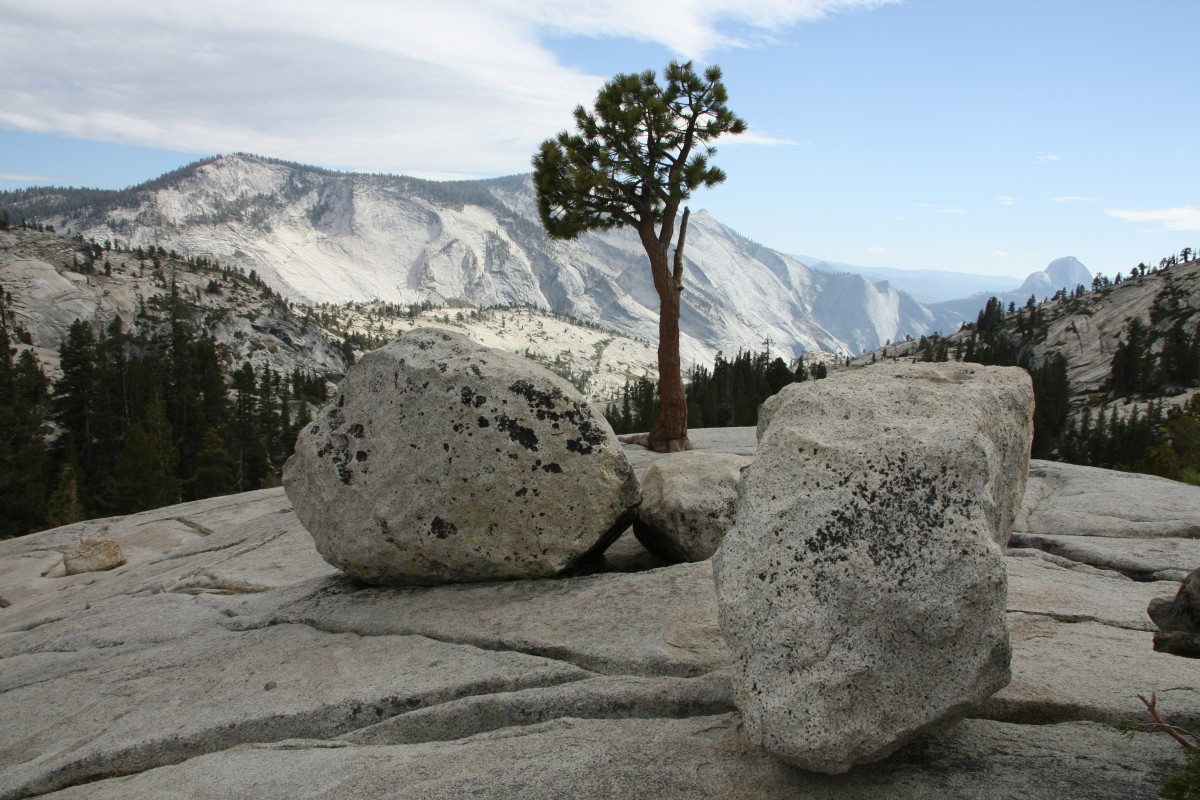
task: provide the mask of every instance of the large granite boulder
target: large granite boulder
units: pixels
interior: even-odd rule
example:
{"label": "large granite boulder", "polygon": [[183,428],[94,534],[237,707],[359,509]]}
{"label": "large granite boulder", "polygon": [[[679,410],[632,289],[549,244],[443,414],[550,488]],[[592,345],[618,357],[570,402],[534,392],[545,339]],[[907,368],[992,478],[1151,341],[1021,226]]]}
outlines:
{"label": "large granite boulder", "polygon": [[756,459],[744,478],[736,522],[714,558],[721,628],[732,654],[734,695],[750,738],[774,754],[807,769],[835,774],[887,755],[918,734],[964,714],[1009,682],[1010,643],[1005,621],[1006,585],[1002,553],[1023,489],[1032,431],[1033,391],[1025,370],[952,364],[894,364],[838,374],[826,380],[787,387],[772,402]]}
{"label": "large granite boulder", "polygon": [[284,468],[284,485],[298,515],[327,561],[357,579],[375,583],[418,584],[554,576],[591,554],[600,552],[630,524],[639,498],[638,481],[609,426],[567,382],[519,356],[485,348],[457,334],[420,328],[363,357],[348,373],[336,397],[299,436],[295,454]]}
{"label": "large granite boulder", "polygon": [[724,453],[709,453],[692,450],[654,461],[642,475],[642,499],[633,528],[636,538],[652,553],[670,561],[701,561],[711,557],[733,523],[742,471],[753,461],[750,457]]}

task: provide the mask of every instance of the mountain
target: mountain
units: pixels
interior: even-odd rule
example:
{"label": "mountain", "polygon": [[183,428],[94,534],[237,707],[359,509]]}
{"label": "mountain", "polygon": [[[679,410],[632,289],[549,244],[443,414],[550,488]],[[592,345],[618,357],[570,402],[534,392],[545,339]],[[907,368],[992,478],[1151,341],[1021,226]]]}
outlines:
{"label": "mountain", "polygon": [[[935,303],[930,306],[942,318],[958,316],[964,322],[973,322],[990,297],[996,297],[1005,308],[1009,305],[1024,306],[1032,296],[1038,301],[1052,297],[1061,290],[1072,292],[1079,286],[1090,287],[1093,279],[1092,273],[1077,259],[1069,256],[1053,260],[1045,269],[1031,273],[1016,290],[995,292],[982,292],[966,298]],[[952,328],[942,328],[941,333],[949,332]]]}
{"label": "mountain", "polygon": [[982,294],[985,298],[997,293],[1012,290],[1018,285],[1018,279],[1009,276],[995,275],[980,275],[934,270],[916,270],[880,267],[866,267],[824,260],[807,256],[797,256],[801,261],[814,270],[836,273],[853,273],[863,275],[876,282],[886,281],[899,290],[907,293],[921,303],[936,303]]}
{"label": "mountain", "polygon": [[1074,290],[1078,285],[1089,286],[1092,279],[1090,271],[1074,257],[1065,257],[1053,260],[1043,271],[1031,273],[1015,293],[1027,296],[1033,295],[1039,298],[1049,297],[1060,289]]}
{"label": "mountain", "polygon": [[[573,242],[550,241],[541,228],[528,175],[447,184],[394,176],[340,173],[241,154],[204,160],[137,187],[119,191],[36,189],[0,194],[0,207],[13,219],[28,217],[98,241],[115,240],[126,246],[162,246],[188,257],[205,257],[251,271],[285,298],[314,304],[372,300],[403,304],[526,305],[593,322],[639,339],[657,341],[657,301],[641,244],[629,229],[588,234]],[[681,320],[683,360],[708,365],[717,351],[760,350],[768,340],[776,353],[793,357],[812,349],[857,354],[888,341],[956,328],[966,315],[925,305],[891,284],[853,274],[815,271],[801,260],[749,241],[702,210],[691,216],[687,242],[686,296]]]}
{"label": "mountain", "polygon": [[286,375],[297,369],[337,382],[345,371],[348,340],[359,351],[399,336],[417,325],[457,330],[484,345],[525,355],[574,382],[589,398],[606,401],[631,378],[657,375],[655,348],[607,329],[534,309],[512,308],[485,310],[399,306],[375,302],[322,307],[284,301],[256,278],[251,279],[221,264],[183,260],[175,254],[99,247],[98,256],[91,245],[65,235],[17,228],[0,231],[0,286],[9,296],[14,319],[28,334],[29,344],[54,378],[58,373],[58,349],[76,318],[91,323],[95,330],[103,330],[114,317],[121,317],[126,329],[134,329],[154,310],[165,306],[173,282],[207,332],[222,349],[230,370],[248,360],[258,374],[267,368]]}
{"label": "mountain", "polygon": [[1053,285],[1051,297],[1018,305],[1009,313],[1002,301],[989,301],[983,312],[956,333],[896,343],[854,360],[850,366],[863,366],[898,359],[943,360],[956,359],[994,365],[1024,367],[1030,372],[1036,400],[1034,454],[1079,464],[1146,473],[1200,485],[1200,310],[1200,260],[1192,259],[1190,247],[1161,260],[1159,267],[1133,270],[1128,278],[1098,276],[1094,280],[1074,258],[1059,259],[1027,282],[1025,286]]}

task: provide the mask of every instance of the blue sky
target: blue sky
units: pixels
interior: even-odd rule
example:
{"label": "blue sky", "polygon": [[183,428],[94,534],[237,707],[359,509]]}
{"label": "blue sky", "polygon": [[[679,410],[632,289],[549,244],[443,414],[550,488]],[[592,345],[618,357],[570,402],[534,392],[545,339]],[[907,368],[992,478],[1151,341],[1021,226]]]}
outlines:
{"label": "blue sky", "polygon": [[778,250],[855,264],[1023,276],[1060,256],[1075,255],[1095,272],[1112,273],[1200,243],[1200,114],[1190,42],[1200,29],[1200,4],[1192,0],[897,0],[659,0],[596,0],[585,5],[546,0],[445,0],[438,2],[263,0],[250,4],[227,0],[45,0],[36,4],[0,0],[0,190],[44,183],[122,188],[208,155],[242,151],[334,168],[445,178],[483,177],[523,172],[538,142],[570,124],[571,107],[590,103],[601,82],[616,73],[661,67],[674,57],[722,65],[733,109],[750,123],[750,134],[720,145],[717,161],[730,174],[727,183],[693,200],[745,235]]}

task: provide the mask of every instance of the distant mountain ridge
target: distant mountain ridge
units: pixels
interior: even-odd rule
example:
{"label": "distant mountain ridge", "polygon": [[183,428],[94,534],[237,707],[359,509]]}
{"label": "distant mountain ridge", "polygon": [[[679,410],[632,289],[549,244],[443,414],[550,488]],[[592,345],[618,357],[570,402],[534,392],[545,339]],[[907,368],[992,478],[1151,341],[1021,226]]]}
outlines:
{"label": "distant mountain ridge", "polygon": [[[204,160],[122,192],[41,188],[0,194],[0,208],[103,241],[112,237],[132,246],[164,246],[187,256],[207,256],[251,270],[286,297],[312,303],[380,300],[384,302],[491,305],[528,305],[587,320],[648,341],[657,341],[657,300],[640,243],[630,230],[591,233],[573,242],[552,241],[542,232],[528,176],[442,183],[395,176],[342,173],[240,154]],[[685,361],[709,363],[716,351],[759,350],[769,341],[774,353],[793,357],[811,349],[856,354],[905,337],[955,330],[979,309],[923,303],[888,282],[877,282],[861,274],[821,271],[796,258],[750,241],[701,210],[689,224],[681,344]]]}
{"label": "distant mountain ridge", "polygon": [[916,270],[882,267],[866,267],[825,260],[801,255],[800,260],[813,269],[828,272],[849,272],[863,275],[875,282],[887,281],[898,289],[911,295],[920,302],[928,304],[960,299],[982,293],[989,295],[1014,289],[1020,283],[1019,279],[1001,275],[980,275],[932,270]]}

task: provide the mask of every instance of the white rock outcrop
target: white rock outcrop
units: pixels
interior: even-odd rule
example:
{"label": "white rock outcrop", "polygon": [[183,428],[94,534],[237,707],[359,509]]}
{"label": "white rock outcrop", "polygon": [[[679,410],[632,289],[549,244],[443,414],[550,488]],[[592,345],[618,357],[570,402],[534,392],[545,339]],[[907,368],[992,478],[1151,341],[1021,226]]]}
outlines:
{"label": "white rock outcrop", "polygon": [[552,576],[577,563],[588,553],[600,552],[630,524],[639,496],[638,481],[609,426],[567,382],[521,357],[482,347],[455,333],[418,329],[363,357],[349,372],[336,397],[301,434],[284,471],[284,485],[298,515],[327,561],[355,578],[373,583],[420,584]]}
{"label": "white rock outcrop", "polygon": [[692,450],[654,461],[642,475],[642,500],[633,529],[638,541],[654,554],[672,561],[701,561],[711,557],[733,523],[742,471],[754,460],[749,457],[723,453],[708,453]]}
{"label": "white rock outcrop", "polygon": [[756,459],[745,475],[735,523],[714,558],[721,628],[732,655],[734,695],[750,738],[773,754],[812,771],[838,773],[885,756],[922,731],[963,715],[1009,682],[1010,643],[1005,621],[1006,585],[1002,551],[1023,492],[1032,432],[1033,390],[1024,370],[947,364],[894,364],[837,374],[827,380],[790,386],[769,402]]}

